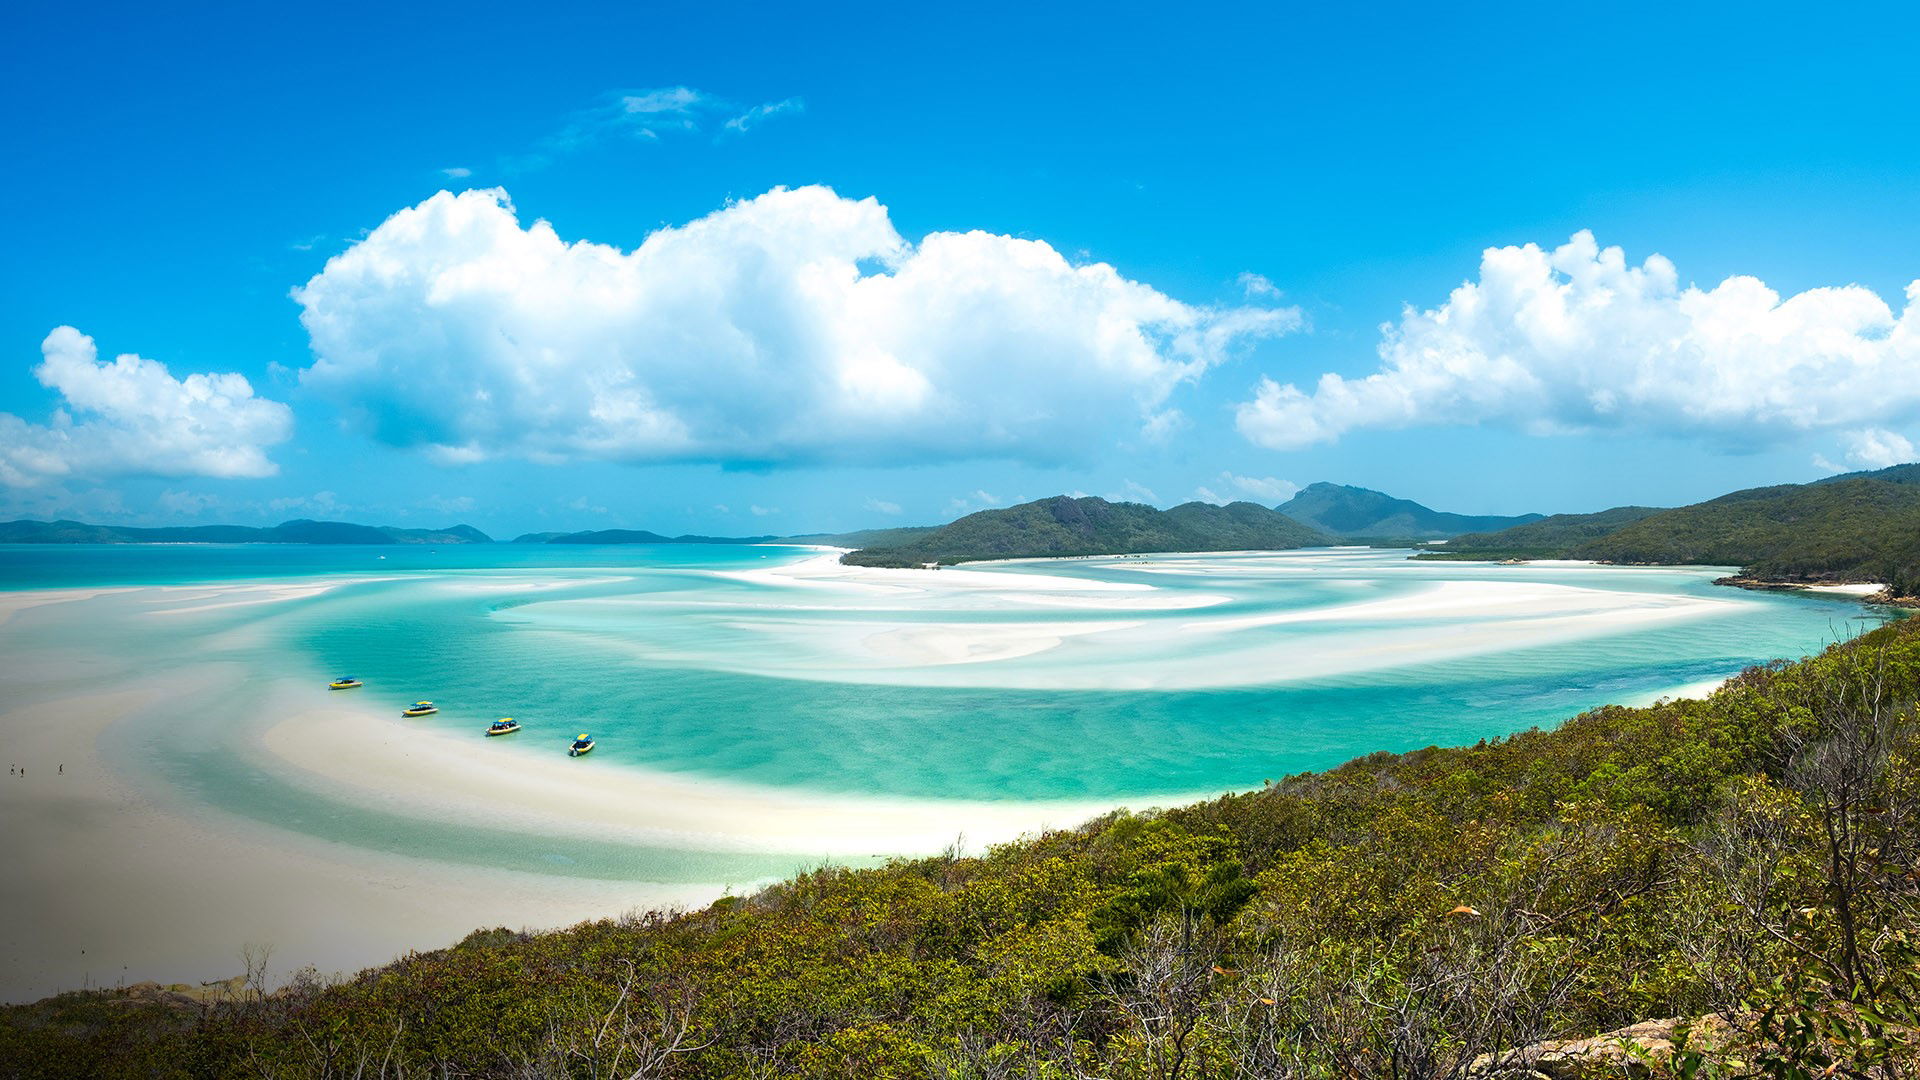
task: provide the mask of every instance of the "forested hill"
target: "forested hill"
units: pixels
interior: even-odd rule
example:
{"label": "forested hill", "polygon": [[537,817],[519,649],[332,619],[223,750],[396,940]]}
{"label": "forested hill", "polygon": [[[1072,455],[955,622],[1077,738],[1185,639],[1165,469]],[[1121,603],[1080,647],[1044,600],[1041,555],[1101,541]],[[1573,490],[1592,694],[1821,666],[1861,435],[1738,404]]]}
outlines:
{"label": "forested hill", "polygon": [[142,984],[0,1009],[0,1077],[201,1077],[738,1078],[1305,1078],[1486,1080],[1543,1074],[1498,1054],[1551,1038],[1588,1038],[1651,1018],[1695,1018],[1684,1069],[1641,1068],[1606,1038],[1592,1044],[1615,1063],[1556,1060],[1553,1077],[1912,1077],[1920,1018],[1920,829],[1915,704],[1920,695],[1920,620],[1905,620],[1798,664],[1753,668],[1707,699],[1592,710],[1558,727],[1465,747],[1377,755],[1173,811],[1110,816],[980,853],[952,852],[858,871],[830,867],[690,913],[617,917],[539,935],[496,928],[340,981],[304,974],[278,994]]}
{"label": "forested hill", "polygon": [[1163,511],[1143,504],[1110,502],[1096,497],[1057,496],[1007,508],[977,512],[896,545],[860,549],[843,556],[842,561],[854,565],[904,567],[995,559],[1186,551],[1271,550],[1327,545],[1337,542],[1324,533],[1266,507],[1242,501],[1223,506],[1195,501]]}
{"label": "forested hill", "polygon": [[1595,513],[1550,515],[1533,522],[1498,531],[1468,534],[1452,538],[1444,548],[1444,554],[1478,554],[1482,557],[1564,557],[1578,545],[1597,540],[1639,520],[1665,512],[1663,508],[1624,506]]}
{"label": "forested hill", "polygon": [[857,549],[899,546],[912,542],[927,534],[936,531],[941,526],[902,526],[868,529],[842,533],[821,533],[796,535],[783,537],[782,541],[800,544],[814,544]]}
{"label": "forested hill", "polygon": [[548,533],[526,534],[516,538],[516,543],[533,543],[601,545],[672,544],[708,544],[731,545],[755,544],[776,541],[776,537],[769,535],[750,537],[721,537],[694,535],[667,536],[644,530],[611,529],[570,533]]}
{"label": "forested hill", "polygon": [[1539,520],[1540,514],[1512,516],[1473,516],[1433,510],[1422,504],[1365,488],[1321,482],[1309,485],[1276,510],[1321,531],[1342,538],[1419,540],[1447,538],[1467,533],[1488,532]]}
{"label": "forested hill", "polygon": [[492,542],[490,537],[469,525],[456,525],[441,529],[405,529],[299,519],[268,528],[230,525],[217,525],[149,528],[95,525],[65,520],[51,522],[24,520],[0,523],[0,543],[74,543],[97,544],[184,543],[265,543],[341,545],[382,544],[425,544],[448,545]]}
{"label": "forested hill", "polygon": [[1887,583],[1896,596],[1920,595],[1920,465],[1907,464],[1873,472],[1849,474],[1806,484],[1748,489],[1690,506],[1654,512],[1628,507],[1593,515],[1567,515],[1500,532],[1455,538],[1447,547],[1452,557],[1562,557],[1642,564],[1699,564],[1740,566],[1753,577],[1786,582],[1867,581]]}

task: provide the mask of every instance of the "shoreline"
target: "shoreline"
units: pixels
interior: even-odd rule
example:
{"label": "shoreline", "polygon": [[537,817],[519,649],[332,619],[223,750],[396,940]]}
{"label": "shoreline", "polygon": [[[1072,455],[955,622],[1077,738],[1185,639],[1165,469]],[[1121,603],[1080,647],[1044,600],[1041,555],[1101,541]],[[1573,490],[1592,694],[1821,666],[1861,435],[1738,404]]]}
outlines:
{"label": "shoreline", "polygon": [[[414,948],[438,948],[486,925],[556,927],[636,909],[694,906],[789,875],[821,857],[832,861],[933,854],[956,840],[983,847],[1052,828],[1071,828],[1119,807],[1183,806],[1251,783],[1139,797],[999,801],[885,796],[792,789],[614,763],[498,752],[468,733],[408,726],[305,675],[255,675],[246,711],[209,710],[198,728],[260,773],[258,781],[311,795],[306,801],[219,801],[177,785],[112,740],[174,722],[235,681],[216,654],[202,660],[188,635],[112,679],[43,675],[22,655],[19,700],[0,704],[0,738],[33,773],[0,789],[8,830],[0,835],[0,903],[19,916],[0,936],[0,1000],[25,1000],[77,986],[229,977],[245,942],[275,943],[278,976],[310,962],[323,970],[359,970]],[[1369,639],[1290,647],[1286,663],[1335,672],[1350,652],[1450,656],[1712,613],[1739,601],[1522,581],[1425,582],[1393,595],[1291,610],[1210,612],[1234,587],[1203,584],[1216,553],[1165,553],[1155,571],[1187,576],[1182,587],[978,565],[927,572],[841,565],[830,547],[772,563],[698,572],[787,590],[840,589],[879,597],[875,615],[846,620],[845,682],[889,659],[965,681],[967,666],[1031,654],[982,651],[1016,632],[1045,637],[1071,625],[1106,658],[1084,669],[1059,662],[1024,676],[1072,690],[1071,670],[1097,681],[1170,663],[1165,644],[1198,633],[1229,634],[1200,652],[1228,678],[1279,681],[1266,646],[1231,634],[1303,622],[1375,624]],[[0,592],[0,619],[46,605],[99,600],[73,612],[64,630],[84,635],[92,619],[135,628],[161,642],[204,625],[223,635],[331,589],[383,576],[253,578],[246,581]],[[364,825],[285,822],[253,807],[320,807],[331,801],[388,830],[412,821],[522,845],[490,864],[437,839],[367,843]],[[757,869],[732,881],[693,879],[719,861],[608,861],[588,844],[742,856]],[[1122,610],[1160,618],[1146,634],[1081,610],[1076,623],[979,619],[982,607],[1028,612],[1036,605]],[[1260,582],[1313,572],[1312,559],[1353,548],[1249,553],[1239,570]],[[458,590],[538,592],[548,567],[506,568],[532,578],[508,583],[457,581]],[[961,618],[913,624],[919,636],[867,632],[869,619],[942,618],[943,604],[961,608]],[[564,852],[571,837],[583,864],[571,873],[539,871],[540,851]],[[58,628],[65,613],[8,627],[28,644],[42,625]],[[1489,616],[1485,624],[1435,634],[1436,619]],[[272,671],[309,669],[315,657],[274,658]],[[782,628],[820,638],[820,625],[801,616]],[[1001,668],[990,685],[1021,685]],[[94,656],[77,636],[76,659]]]}
{"label": "shoreline", "polygon": [[167,697],[174,681],[155,678],[140,686],[49,700],[0,713],[11,756],[31,766],[0,789],[0,810],[9,825],[0,846],[9,873],[0,876],[0,904],[13,916],[0,934],[0,1001],[16,1002],[89,986],[222,979],[240,970],[239,949],[248,944],[273,946],[278,979],[309,963],[323,971],[354,970],[421,948],[449,945],[481,925],[560,926],[643,907],[683,906],[713,899],[705,887],[547,878],[513,871],[432,864],[425,874],[419,860],[338,844],[200,807],[185,810],[109,764],[95,744]]}
{"label": "shoreline", "polygon": [[1888,584],[1877,582],[1836,581],[1792,581],[1756,578],[1743,574],[1734,574],[1714,580],[1712,584],[1763,592],[1806,592],[1849,597],[1865,604],[1911,608],[1920,608],[1920,597],[1894,596]]}

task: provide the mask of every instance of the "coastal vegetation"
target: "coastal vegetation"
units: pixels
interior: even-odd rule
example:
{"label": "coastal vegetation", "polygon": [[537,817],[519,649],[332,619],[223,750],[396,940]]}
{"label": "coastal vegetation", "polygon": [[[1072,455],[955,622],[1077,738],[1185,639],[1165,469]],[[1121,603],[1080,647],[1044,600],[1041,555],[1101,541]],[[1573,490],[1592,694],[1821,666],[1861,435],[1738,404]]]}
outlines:
{"label": "coastal vegetation", "polygon": [[1242,501],[1223,506],[1195,501],[1162,511],[1148,505],[1062,495],[1001,509],[979,511],[895,545],[860,549],[843,556],[842,562],[860,566],[904,567],[1023,557],[1050,557],[1182,551],[1280,550],[1324,545],[1336,542],[1328,535],[1269,508]]}
{"label": "coastal vegetation", "polygon": [[1420,558],[1562,558],[1583,544],[1599,539],[1645,518],[1665,512],[1662,508],[1623,506],[1595,513],[1551,515],[1533,522],[1490,533],[1474,533],[1451,538],[1442,550],[1423,554]]}
{"label": "coastal vegetation", "polygon": [[[0,1061],[9,1077],[373,1077],[1364,1078],[1532,1076],[1542,1039],[1589,1036],[1657,1017],[1671,1047],[1609,1043],[1616,1061],[1588,1075],[1621,1075],[1627,1066],[1669,1077],[1886,1077],[1912,1075],[1920,984],[1920,620],[1902,620],[1802,661],[1751,668],[1707,698],[1591,710],[1556,727],[1461,747],[1378,754],[1176,810],[1121,813],[974,854],[961,849],[860,870],[827,866],[694,912],[635,914],[541,934],[498,928],[343,979],[303,972],[275,992],[259,956],[215,999],[160,988],[76,993],[0,1011]],[[1580,1060],[1560,1060],[1553,1076],[1579,1075]]]}
{"label": "coastal vegetation", "polygon": [[820,533],[796,535],[782,538],[788,542],[816,544],[857,549],[866,548],[894,547],[909,543],[936,530],[940,526],[906,526],[902,527],[858,530],[852,532],[833,534]]}
{"label": "coastal vegetation", "polygon": [[1444,558],[1574,558],[1637,564],[1699,564],[1740,566],[1749,577],[1782,582],[1880,582],[1895,596],[1920,596],[1920,465],[1904,465],[1869,473],[1851,474],[1804,485],[1782,485],[1744,490],[1691,506],[1657,512],[1628,506],[1596,515],[1566,515],[1494,533],[1458,537],[1449,543]]}
{"label": "coastal vegetation", "polygon": [[1449,538],[1463,534],[1492,532],[1540,520],[1541,515],[1497,516],[1474,516],[1432,510],[1422,504],[1361,487],[1320,482],[1308,485],[1276,510],[1332,536],[1352,541],[1407,542]]}
{"label": "coastal vegetation", "polygon": [[644,530],[611,529],[569,533],[526,534],[516,538],[517,543],[575,544],[588,545],[671,544],[749,544],[776,541],[776,537],[769,535],[735,538],[694,535],[667,536]]}

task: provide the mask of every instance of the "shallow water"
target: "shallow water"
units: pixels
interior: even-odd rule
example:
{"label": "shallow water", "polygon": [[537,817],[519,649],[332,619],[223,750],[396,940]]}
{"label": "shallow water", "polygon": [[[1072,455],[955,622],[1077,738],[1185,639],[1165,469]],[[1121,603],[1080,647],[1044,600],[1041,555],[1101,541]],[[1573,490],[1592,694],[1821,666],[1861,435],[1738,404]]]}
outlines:
{"label": "shallow water", "polygon": [[0,547],[0,590],[160,585],[18,610],[0,626],[0,666],[14,701],[49,700],[186,664],[215,665],[194,689],[119,724],[108,756],[160,797],[371,850],[544,873],[659,881],[738,881],[791,871],[794,859],[599,841],[571,845],[511,830],[511,808],[480,830],[419,822],[394,809],[354,804],[277,763],[258,743],[287,679],[313,689],[337,673],[365,679],[353,701],[394,709],[430,697],[442,712],[413,724],[476,739],[488,720],[513,714],[526,730],[487,745],[500,755],[561,756],[574,734],[591,730],[600,746],[581,768],[662,770],[779,788],[959,800],[1166,803],[1335,764],[1366,752],[1463,743],[1557,721],[1596,704],[1647,699],[1775,657],[1797,657],[1892,616],[1841,598],[1744,592],[1710,585],[1718,570],[1410,563],[1404,553],[1356,550],[1030,562],[941,572],[782,576],[818,552],[780,547],[684,546],[595,548],[499,545],[449,548],[181,547]]}

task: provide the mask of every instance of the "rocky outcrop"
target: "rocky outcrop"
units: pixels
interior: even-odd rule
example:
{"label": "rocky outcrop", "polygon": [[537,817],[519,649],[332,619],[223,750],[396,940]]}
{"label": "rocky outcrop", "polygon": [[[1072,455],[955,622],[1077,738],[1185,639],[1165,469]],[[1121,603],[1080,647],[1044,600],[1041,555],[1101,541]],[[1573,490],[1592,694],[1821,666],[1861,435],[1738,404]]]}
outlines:
{"label": "rocky outcrop", "polygon": [[1586,1038],[1549,1040],[1477,1058],[1466,1075],[1474,1080],[1587,1080],[1600,1077],[1650,1076],[1652,1067],[1664,1067],[1671,1059],[1680,1029],[1687,1028],[1689,1044],[1697,1048],[1722,1046],[1729,1040],[1733,1028],[1718,1014],[1697,1018],[1675,1018],[1651,1020]]}

